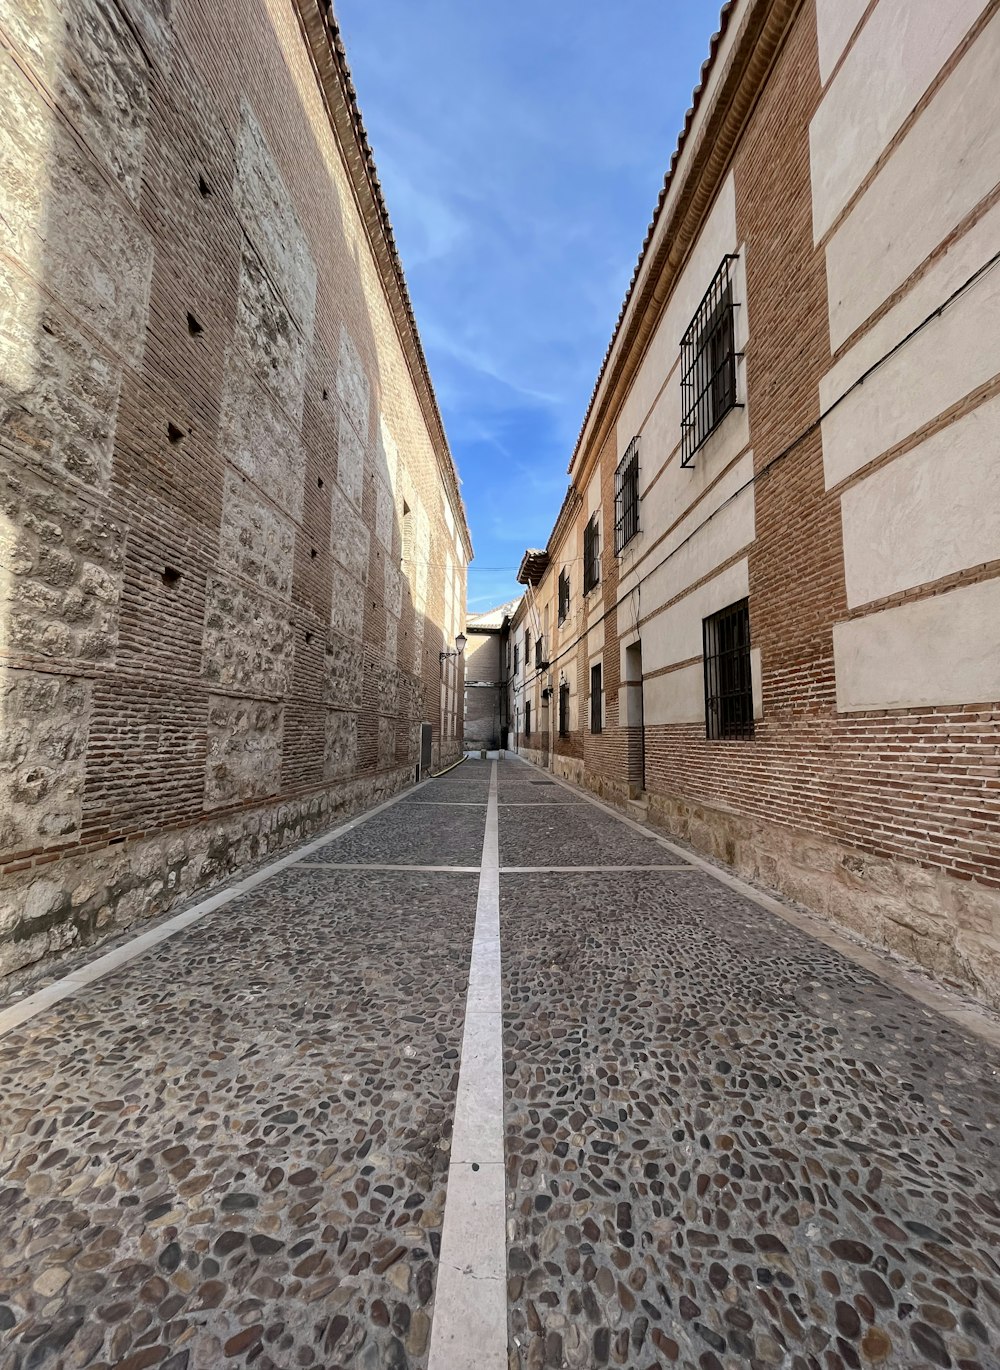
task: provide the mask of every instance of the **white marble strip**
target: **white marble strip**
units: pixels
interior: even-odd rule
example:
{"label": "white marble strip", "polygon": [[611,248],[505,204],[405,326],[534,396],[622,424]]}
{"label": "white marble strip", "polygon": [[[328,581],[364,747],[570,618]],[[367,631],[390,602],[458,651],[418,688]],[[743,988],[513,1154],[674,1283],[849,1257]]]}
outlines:
{"label": "white marble strip", "polygon": [[424,781],[414,788],[410,788],[355,817],[342,826],[324,834],[240,881],[231,885],[188,909],[166,920],[109,952],[86,963],[42,989],[0,1011],[0,1037],[32,1017],[140,956],[151,948],[299,862],[305,857],[394,805],[429,782]]}
{"label": "white marble strip", "polygon": [[507,1370],[506,1215],[504,1144],[497,778],[495,761],[492,766],[466,1010],[465,1024],[432,1327],[429,1370]]}
{"label": "white marble strip", "polygon": [[415,865],[411,864],[344,863],[315,861],[301,861],[298,865],[296,874],[313,870],[336,871],[373,871],[430,872],[459,873],[480,874],[480,866]]}

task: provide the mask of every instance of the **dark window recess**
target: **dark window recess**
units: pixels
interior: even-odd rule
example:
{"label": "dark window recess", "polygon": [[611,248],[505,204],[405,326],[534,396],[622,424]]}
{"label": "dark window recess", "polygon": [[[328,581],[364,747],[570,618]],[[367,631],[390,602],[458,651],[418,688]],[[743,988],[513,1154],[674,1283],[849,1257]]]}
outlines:
{"label": "dark window recess", "polygon": [[180,443],[184,436],[183,430],[173,423],[168,421],[167,428],[167,432],[168,440],[171,445],[176,445]]}
{"label": "dark window recess", "polygon": [[584,530],[583,557],[583,591],[585,595],[599,583],[600,577],[600,540],[598,518],[596,512],[589,521]]}
{"label": "dark window recess", "polygon": [[569,614],[570,588],[568,572],[564,569],[560,573],[558,583],[558,621],[561,625]]}
{"label": "dark window recess", "polygon": [[513,661],[513,672],[516,676],[519,670],[519,644],[514,644]]}
{"label": "dark window recess", "polygon": [[602,729],[602,667],[600,663],[591,667],[590,680],[591,697],[590,702],[590,729],[592,733],[600,733]]}
{"label": "dark window recess", "polygon": [[560,736],[565,737],[569,732],[570,688],[567,682],[560,683],[558,706],[559,710],[558,723]]}
{"label": "dark window recess", "polygon": [[737,359],[743,355],[735,350],[734,314],[737,306],[733,298],[733,267],[738,257],[726,255],[681,342],[681,430],[682,436],[681,467],[691,466],[696,453],[730,410],[737,406]]}
{"label": "dark window recess", "polygon": [[525,664],[525,670],[527,671],[530,665],[531,653],[531,633],[526,631],[524,638]]}
{"label": "dark window recess", "polygon": [[543,639],[540,635],[536,640],[535,645],[535,665],[536,669],[542,669],[547,663],[544,656],[544,648]]}
{"label": "dark window recess", "polygon": [[754,735],[753,698],[748,601],[743,600],[703,620],[704,671],[705,677],[706,734],[709,739],[747,739]]}
{"label": "dark window recess", "polygon": [[204,331],[202,325],[192,313],[187,312],[187,322],[188,330],[191,335],[196,337],[202,335]]}
{"label": "dark window recess", "polygon": [[531,732],[531,706],[530,701],[526,701],[525,706],[525,736],[530,738]]}
{"label": "dark window recess", "polygon": [[639,446],[639,436],[632,440],[616,470],[615,485],[615,550],[616,556],[639,530],[638,462]]}

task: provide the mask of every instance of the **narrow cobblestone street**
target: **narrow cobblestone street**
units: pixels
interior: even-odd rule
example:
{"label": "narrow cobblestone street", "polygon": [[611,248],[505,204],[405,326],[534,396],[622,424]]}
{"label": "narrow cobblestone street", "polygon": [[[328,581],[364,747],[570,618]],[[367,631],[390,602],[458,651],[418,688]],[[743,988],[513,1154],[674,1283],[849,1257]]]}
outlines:
{"label": "narrow cobblestone street", "polygon": [[[874,1365],[989,1370],[1000,1365],[1000,1083],[995,1050],[734,890],[668,847],[523,762],[467,762],[348,829],[131,960],[13,1024],[0,1037],[0,1366],[202,1370],[221,1365],[431,1370],[608,1366],[828,1370]],[[506,1212],[476,1202],[473,1185],[493,1167],[506,1178]],[[506,1325],[490,1327],[489,1287],[506,1294]],[[502,1051],[502,1122],[490,1112],[491,1061],[499,1081]],[[489,927],[499,865],[499,943]],[[451,1259],[467,1239],[477,1255]]]}

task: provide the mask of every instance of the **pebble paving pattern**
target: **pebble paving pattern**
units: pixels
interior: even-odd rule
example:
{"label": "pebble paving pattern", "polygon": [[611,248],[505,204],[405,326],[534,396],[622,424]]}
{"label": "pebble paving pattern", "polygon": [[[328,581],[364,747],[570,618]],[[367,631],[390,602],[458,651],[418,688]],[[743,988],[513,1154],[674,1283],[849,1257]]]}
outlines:
{"label": "pebble paving pattern", "polygon": [[399,804],[316,850],[303,863],[436,865],[478,867],[481,861],[486,812],[485,798],[482,806],[472,807],[445,804],[432,806]]}
{"label": "pebble paving pattern", "polygon": [[[840,956],[698,872],[518,874],[501,876],[511,1370],[601,1366],[819,1370],[884,1366],[995,1370],[1000,1363],[1000,1064],[988,1048]],[[610,840],[628,841],[628,829],[594,809]]]}
{"label": "pebble paving pattern", "polygon": [[370,1370],[421,1370],[426,1364],[478,881],[476,874],[311,871],[300,864],[0,1039],[0,1365],[5,1370],[114,1366],[121,1370],[202,1370],[252,1364],[260,1370],[350,1366]]}
{"label": "pebble paving pattern", "polygon": [[631,829],[590,804],[572,807],[555,804],[542,808],[509,807],[502,811],[499,832],[500,866],[645,865],[671,865],[679,859],[649,836]]}

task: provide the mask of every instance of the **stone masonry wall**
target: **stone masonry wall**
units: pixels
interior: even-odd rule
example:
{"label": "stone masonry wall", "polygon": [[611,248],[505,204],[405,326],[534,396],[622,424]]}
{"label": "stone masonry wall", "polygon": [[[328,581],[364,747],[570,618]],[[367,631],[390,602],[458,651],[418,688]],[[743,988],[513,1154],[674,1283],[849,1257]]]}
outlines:
{"label": "stone masonry wall", "polygon": [[[301,21],[320,19],[306,0],[250,1],[232,25],[227,8],[188,0],[0,0],[0,568],[0,976],[24,977],[53,955],[162,911],[413,781],[422,721],[439,730],[439,651],[453,630],[454,596],[439,567],[455,565],[463,598],[468,534],[434,416],[414,377],[415,342],[394,316],[384,259],[377,260],[348,169],[350,155],[335,135]],[[460,734],[441,749],[445,762],[461,748]]]}

